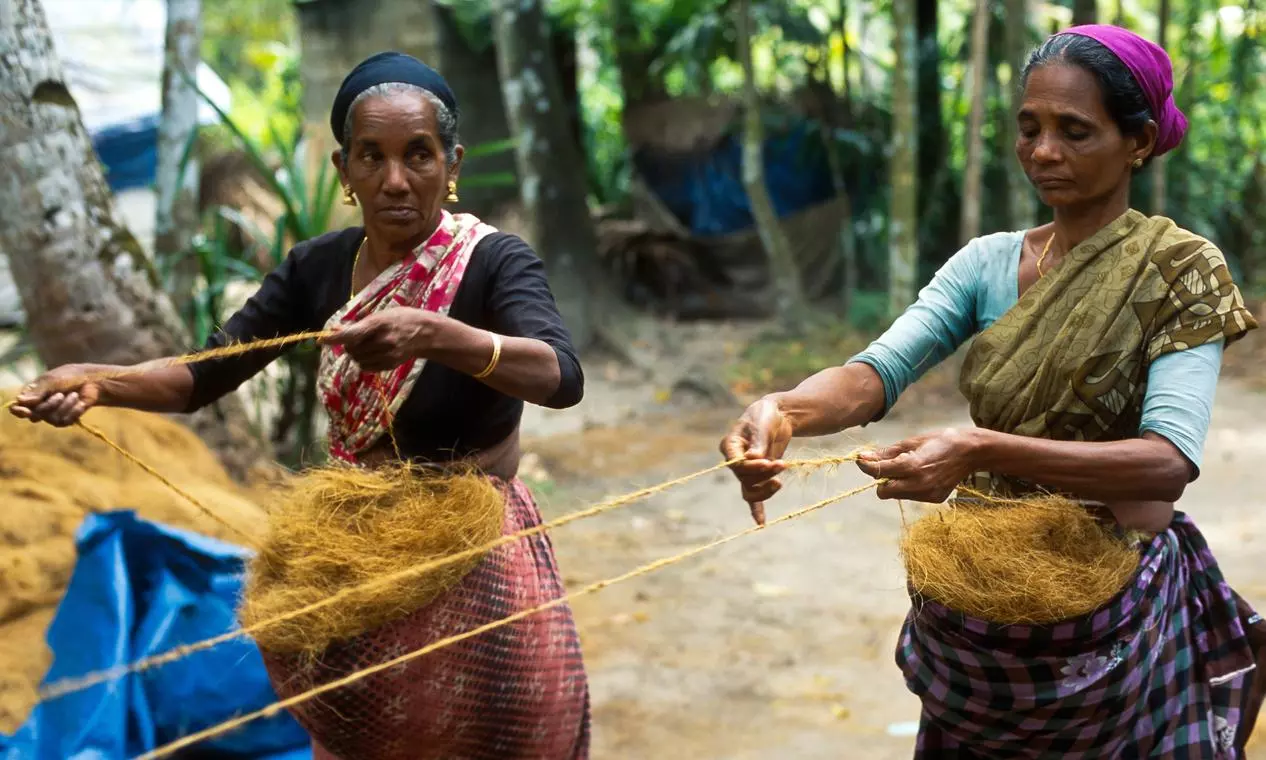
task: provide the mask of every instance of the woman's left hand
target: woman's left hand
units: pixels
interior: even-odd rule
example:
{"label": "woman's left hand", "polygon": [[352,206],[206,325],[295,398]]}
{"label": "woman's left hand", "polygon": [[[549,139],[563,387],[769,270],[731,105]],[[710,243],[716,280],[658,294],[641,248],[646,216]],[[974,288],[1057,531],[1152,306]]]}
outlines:
{"label": "woman's left hand", "polygon": [[413,359],[424,358],[433,346],[447,318],[422,309],[400,307],[389,309],[369,316],[349,326],[339,327],[334,335],[324,338],[321,342],[328,345],[342,345],[352,359],[366,372],[380,372],[393,369]]}
{"label": "woman's left hand", "polygon": [[877,496],[886,499],[906,499],[930,503],[943,503],[961,482],[975,470],[974,460],[975,442],[970,432],[953,429],[916,436],[880,450],[859,455],[857,463],[861,471],[874,478],[888,480],[877,488]]}

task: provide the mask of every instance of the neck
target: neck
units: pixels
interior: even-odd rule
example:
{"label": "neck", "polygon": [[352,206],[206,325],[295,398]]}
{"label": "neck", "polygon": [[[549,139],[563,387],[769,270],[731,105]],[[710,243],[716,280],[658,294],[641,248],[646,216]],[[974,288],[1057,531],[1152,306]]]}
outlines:
{"label": "neck", "polygon": [[422,231],[405,238],[395,238],[384,234],[369,225],[365,227],[366,238],[364,256],[372,263],[377,271],[383,271],[402,260],[433,235],[439,224],[439,215],[422,227]]}
{"label": "neck", "polygon": [[1126,192],[1116,194],[1106,202],[1098,202],[1084,206],[1075,206],[1061,207],[1054,209],[1054,232],[1056,245],[1065,252],[1071,249],[1096,233],[1112,221],[1125,214],[1129,207],[1127,186]]}

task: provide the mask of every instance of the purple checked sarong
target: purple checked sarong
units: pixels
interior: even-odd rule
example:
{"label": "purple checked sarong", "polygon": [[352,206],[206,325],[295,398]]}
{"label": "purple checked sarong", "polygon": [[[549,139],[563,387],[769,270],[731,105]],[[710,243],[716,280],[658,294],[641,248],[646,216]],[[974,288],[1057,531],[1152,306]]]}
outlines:
{"label": "purple checked sarong", "polygon": [[896,658],[910,690],[921,698],[923,706],[916,758],[1117,758],[1161,757],[1179,760],[1239,760],[1260,706],[1262,686],[1254,662],[1266,649],[1266,623],[1227,585],[1202,535],[1187,516],[1178,511],[1169,529],[1146,544],[1135,579],[1109,604],[1091,615],[1048,626],[1019,625],[1003,626],[978,620],[917,597],[903,627]]}

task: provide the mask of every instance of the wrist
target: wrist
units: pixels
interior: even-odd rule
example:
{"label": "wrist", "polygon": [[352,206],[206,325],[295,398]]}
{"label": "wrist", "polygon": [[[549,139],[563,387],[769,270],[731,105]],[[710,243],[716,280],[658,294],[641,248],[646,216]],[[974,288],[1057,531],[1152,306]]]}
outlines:
{"label": "wrist", "polygon": [[1000,434],[994,431],[978,427],[972,427],[967,429],[960,431],[966,443],[966,451],[968,463],[973,471],[990,470],[995,464]]}
{"label": "wrist", "polygon": [[773,392],[762,397],[759,403],[767,403],[773,405],[783,422],[790,430],[791,437],[795,437],[802,428],[803,422],[802,415],[798,414],[794,400],[788,396],[788,392]]}
{"label": "wrist", "polygon": [[419,359],[441,358],[460,353],[463,347],[467,347],[477,340],[478,330],[460,321],[447,316],[443,316],[427,313],[428,319],[422,335],[412,354]]}

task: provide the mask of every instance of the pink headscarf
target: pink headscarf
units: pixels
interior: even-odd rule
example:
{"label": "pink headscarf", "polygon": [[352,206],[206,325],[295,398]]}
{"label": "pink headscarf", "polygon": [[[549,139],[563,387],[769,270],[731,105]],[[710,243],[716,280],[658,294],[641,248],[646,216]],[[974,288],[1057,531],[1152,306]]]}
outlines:
{"label": "pink headscarf", "polygon": [[1149,104],[1158,128],[1157,140],[1153,155],[1158,156],[1170,151],[1180,143],[1187,129],[1188,120],[1174,102],[1171,59],[1161,47],[1123,28],[1111,25],[1080,25],[1064,30],[1058,34],[1075,34],[1093,39],[1108,48],[1129,70],[1141,88]]}

